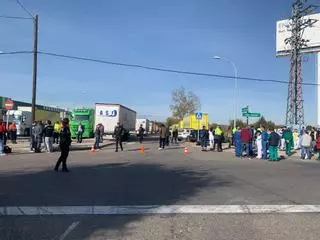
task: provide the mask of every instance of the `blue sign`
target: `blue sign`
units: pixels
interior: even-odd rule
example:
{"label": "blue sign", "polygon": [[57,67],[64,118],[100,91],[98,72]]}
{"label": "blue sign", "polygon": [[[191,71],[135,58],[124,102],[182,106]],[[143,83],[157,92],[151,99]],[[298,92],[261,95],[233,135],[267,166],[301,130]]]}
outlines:
{"label": "blue sign", "polygon": [[196,112],[195,115],[197,120],[202,120],[202,114],[203,116],[202,112]]}
{"label": "blue sign", "polygon": [[116,117],[117,115],[117,110],[111,110],[113,111],[105,110],[107,111],[100,110],[99,115],[101,116],[112,117]]}

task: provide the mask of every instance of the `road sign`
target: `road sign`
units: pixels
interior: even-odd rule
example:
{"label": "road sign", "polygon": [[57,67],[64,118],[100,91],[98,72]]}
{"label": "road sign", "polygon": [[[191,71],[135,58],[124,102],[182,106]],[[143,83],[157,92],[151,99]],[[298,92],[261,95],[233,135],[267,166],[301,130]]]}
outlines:
{"label": "road sign", "polygon": [[202,115],[204,115],[200,112],[196,112],[195,115],[197,120],[202,120]]}
{"label": "road sign", "polygon": [[248,107],[245,107],[240,110],[242,110],[242,114],[248,113],[249,111]]}
{"label": "road sign", "polygon": [[245,117],[261,117],[261,114],[259,113],[243,113],[242,116]]}
{"label": "road sign", "polygon": [[11,100],[7,100],[6,102],[5,100],[4,106],[6,110],[12,110],[14,106],[14,102]]}

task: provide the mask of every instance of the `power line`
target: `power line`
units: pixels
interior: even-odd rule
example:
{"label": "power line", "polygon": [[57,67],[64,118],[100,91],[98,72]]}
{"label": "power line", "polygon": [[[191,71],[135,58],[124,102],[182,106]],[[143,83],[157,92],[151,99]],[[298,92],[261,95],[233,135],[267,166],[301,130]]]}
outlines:
{"label": "power line", "polygon": [[[133,68],[139,68],[149,70],[165,72],[181,74],[190,75],[202,76],[209,77],[225,78],[229,79],[233,79],[236,77],[232,76],[207,73],[195,72],[178,70],[165,68],[161,68],[146,66],[145,65],[131,64],[116,62],[97,59],[82,57],[54,53],[46,52],[39,51],[38,53],[40,54],[57,57],[78,60],[87,61],[106,64]],[[238,77],[238,79],[250,81],[263,82],[270,82],[275,83],[288,84],[288,82],[286,81],[271,79],[252,78],[250,77]],[[303,85],[316,86],[319,84],[313,83],[303,83]]]}
{"label": "power line", "polygon": [[19,0],[15,0],[20,7],[33,19],[34,19],[33,13],[32,15],[31,13]]}
{"label": "power line", "polygon": [[0,18],[11,19],[16,19],[29,20],[34,18],[26,17],[12,16],[0,15]]}
{"label": "power line", "polygon": [[[235,76],[215,74],[198,72],[185,71],[165,68],[160,68],[147,66],[143,65],[123,63],[103,60],[99,59],[90,58],[60,54],[42,51],[38,51],[38,54],[61,58],[71,59],[75,60],[92,62],[111,65],[118,66],[122,67],[137,68],[148,70],[166,72],[179,74],[199,76],[206,77],[211,77],[229,79],[235,79]],[[273,79],[267,79],[248,77],[238,77],[238,79],[242,80],[258,82],[266,82],[284,84],[288,84],[288,81],[279,80]],[[25,54],[29,54],[34,52],[32,51],[13,51],[11,52],[0,52],[0,55]],[[311,86],[316,86],[320,85],[316,83],[302,83],[302,85]]]}

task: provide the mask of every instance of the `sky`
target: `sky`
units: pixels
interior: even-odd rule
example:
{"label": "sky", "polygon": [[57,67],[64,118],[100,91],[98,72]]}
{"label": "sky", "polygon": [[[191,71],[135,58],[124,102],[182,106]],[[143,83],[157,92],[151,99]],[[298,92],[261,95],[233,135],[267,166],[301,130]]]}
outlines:
{"label": "sky", "polygon": [[[233,76],[234,72],[232,65],[226,61],[211,59],[216,55],[230,59],[236,64],[239,76],[287,81],[289,77],[289,58],[276,58],[276,21],[288,18],[291,12],[291,0],[160,0],[91,0],[66,1],[62,0],[20,0],[31,13],[39,15],[39,51],[93,58],[102,60],[195,72],[200,72]],[[210,122],[226,123],[233,118],[234,102],[234,79],[195,76],[161,72],[52,57],[39,54],[38,61],[38,74],[37,103],[68,108],[81,107],[93,107],[95,102],[119,103],[136,110],[138,114],[146,116],[153,120],[163,120],[170,115],[171,92],[182,86],[198,95],[201,101],[201,111],[209,113]],[[262,113],[266,118],[280,124],[285,122],[287,91],[287,84],[264,83],[238,80],[237,115],[241,115],[241,107],[249,105],[250,111]],[[0,55],[0,96],[31,102],[32,86],[32,54],[23,55]],[[0,19],[0,52],[32,50],[33,44],[33,25],[31,20]],[[316,86],[303,86],[305,121],[311,124],[316,123]],[[29,17],[14,0],[0,0],[0,15]],[[308,55],[303,65],[303,81],[312,83],[316,82],[315,55]]]}

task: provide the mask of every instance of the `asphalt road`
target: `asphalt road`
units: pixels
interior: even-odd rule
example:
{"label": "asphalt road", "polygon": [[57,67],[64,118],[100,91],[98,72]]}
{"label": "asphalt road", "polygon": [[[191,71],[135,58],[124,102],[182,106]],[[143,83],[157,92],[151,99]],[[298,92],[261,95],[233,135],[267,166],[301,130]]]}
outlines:
{"label": "asphalt road", "polygon": [[[96,239],[254,239],[319,239],[320,220],[318,205],[320,201],[319,182],[320,163],[313,161],[300,161],[296,159],[287,159],[276,163],[259,160],[235,159],[232,153],[201,152],[198,148],[189,145],[190,155],[184,156],[184,145],[172,146],[159,152],[157,142],[149,141],[145,143],[145,154],[139,153],[140,145],[134,142],[126,143],[124,152],[115,153],[112,145],[98,152],[75,151],[70,154],[69,163],[70,173],[55,172],[52,170],[59,153],[27,154],[11,155],[0,159],[0,240],[23,239]],[[309,205],[309,211],[296,213],[292,206],[304,206]],[[263,214],[263,209],[271,205],[271,210]],[[280,211],[272,211],[278,207],[285,209]]]}

